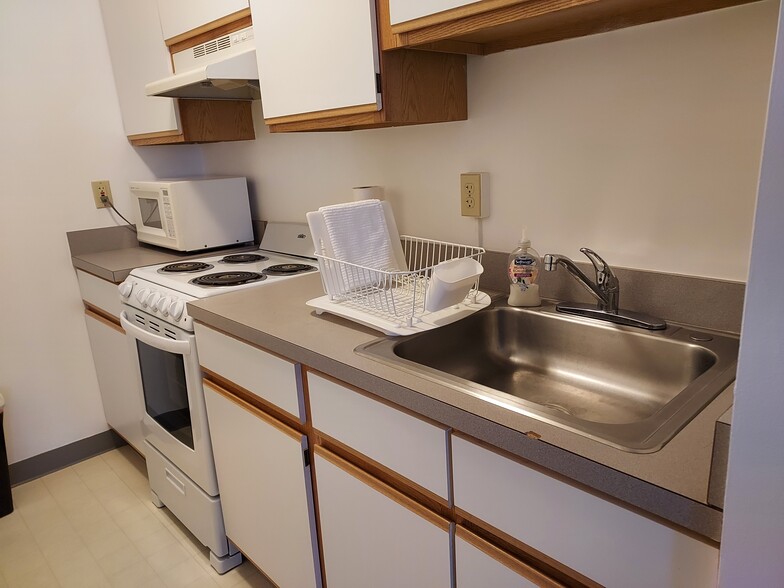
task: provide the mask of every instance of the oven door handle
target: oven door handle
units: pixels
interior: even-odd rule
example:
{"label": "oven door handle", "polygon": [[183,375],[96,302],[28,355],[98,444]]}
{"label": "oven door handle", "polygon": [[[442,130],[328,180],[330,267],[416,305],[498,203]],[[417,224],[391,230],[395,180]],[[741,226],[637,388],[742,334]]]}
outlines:
{"label": "oven door handle", "polygon": [[120,315],[120,322],[126,333],[143,342],[158,349],[169,352],[182,355],[189,355],[191,351],[191,344],[189,341],[175,340],[153,334],[136,326],[128,320],[126,312],[122,311]]}

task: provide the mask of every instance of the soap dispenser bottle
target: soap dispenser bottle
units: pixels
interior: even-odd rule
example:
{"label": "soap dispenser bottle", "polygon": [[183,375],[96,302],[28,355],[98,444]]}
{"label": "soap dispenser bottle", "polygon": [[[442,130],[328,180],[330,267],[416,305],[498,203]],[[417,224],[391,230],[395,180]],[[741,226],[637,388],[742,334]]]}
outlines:
{"label": "soap dispenser bottle", "polygon": [[531,247],[531,242],[527,239],[525,227],[523,228],[521,238],[517,247],[508,257],[508,275],[510,282],[510,291],[508,302],[509,306],[521,306],[528,307],[541,305],[541,299],[539,293],[538,278],[541,265],[541,259],[537,251]]}

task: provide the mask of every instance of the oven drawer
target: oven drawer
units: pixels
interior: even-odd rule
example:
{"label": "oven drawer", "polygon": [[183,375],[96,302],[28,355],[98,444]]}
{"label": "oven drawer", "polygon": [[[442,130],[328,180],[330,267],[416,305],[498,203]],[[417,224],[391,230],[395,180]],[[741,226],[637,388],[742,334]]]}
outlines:
{"label": "oven drawer", "polygon": [[209,496],[178,468],[154,447],[145,441],[146,464],[151,489],[171,512],[206,546],[217,556],[221,557],[230,553],[224,527],[220,498]]}
{"label": "oven drawer", "polygon": [[298,377],[299,368],[296,364],[198,323],[194,323],[199,359],[201,366],[241,387],[293,416],[304,424],[304,410],[302,402],[301,383]]}

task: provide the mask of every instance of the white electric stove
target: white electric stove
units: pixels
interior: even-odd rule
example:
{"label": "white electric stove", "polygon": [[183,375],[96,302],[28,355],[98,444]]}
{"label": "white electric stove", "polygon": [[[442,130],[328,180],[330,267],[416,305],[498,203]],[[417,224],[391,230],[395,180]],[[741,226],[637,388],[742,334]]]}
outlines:
{"label": "white electric stove", "polygon": [[134,269],[119,287],[122,303],[121,324],[126,333],[137,376],[145,454],[153,502],[160,507],[166,506],[210,551],[210,561],[221,574],[242,562],[241,555],[226,537],[209,430],[196,339],[191,318],[187,311],[187,302],[242,289],[255,288],[318,271],[313,242],[307,224],[268,223],[259,250],[193,259]]}

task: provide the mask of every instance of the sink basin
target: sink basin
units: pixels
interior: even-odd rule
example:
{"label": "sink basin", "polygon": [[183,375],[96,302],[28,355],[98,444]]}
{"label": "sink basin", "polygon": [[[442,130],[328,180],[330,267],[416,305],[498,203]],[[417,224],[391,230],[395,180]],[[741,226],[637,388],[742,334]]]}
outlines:
{"label": "sink basin", "polygon": [[516,412],[562,427],[626,451],[641,453],[657,451],[735,379],[738,348],[738,337],[671,324],[665,330],[653,332],[560,314],[550,304],[534,309],[513,308],[500,303],[453,324],[404,338],[382,338],[357,348],[357,352]]}

